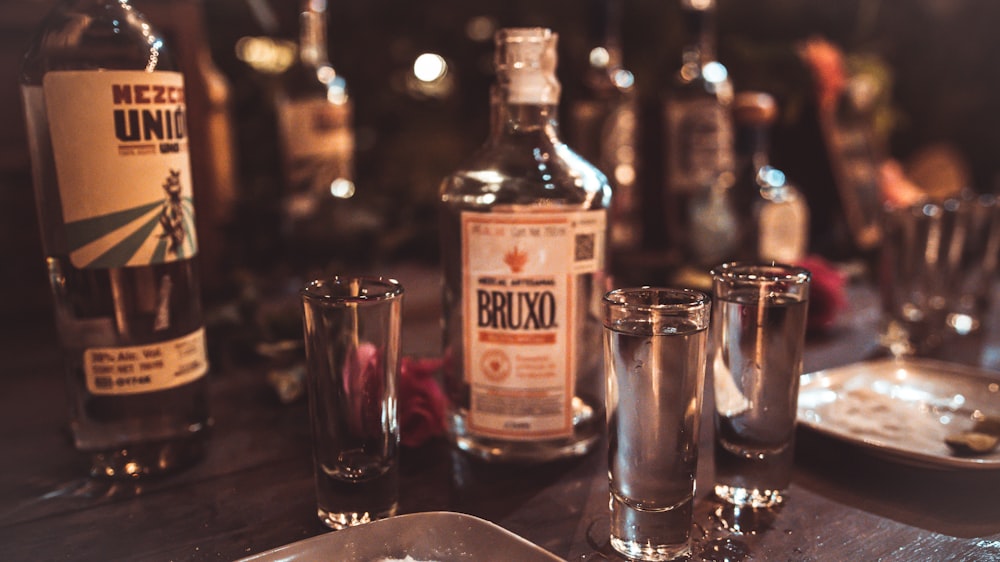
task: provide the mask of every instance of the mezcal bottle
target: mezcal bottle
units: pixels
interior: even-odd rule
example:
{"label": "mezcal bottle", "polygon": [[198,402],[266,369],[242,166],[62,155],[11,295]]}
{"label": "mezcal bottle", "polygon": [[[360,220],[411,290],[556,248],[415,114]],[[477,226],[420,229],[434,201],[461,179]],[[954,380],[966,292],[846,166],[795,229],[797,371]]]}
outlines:
{"label": "mezcal bottle", "polygon": [[201,456],[209,422],[206,391],[208,367],[195,256],[197,252],[185,112],[184,83],[159,35],[126,0],[70,0],[60,3],[47,18],[26,55],[20,80],[29,138],[38,215],[54,304],[56,325],[67,368],[72,414],[71,425],[76,447],[90,455],[92,474],[110,477],[132,477],[164,472],[190,464]]}
{"label": "mezcal bottle", "polygon": [[358,211],[345,203],[356,194],[353,178],[354,138],[352,123],[352,105],[345,80],[329,62],[327,44],[327,0],[302,0],[300,5],[298,53],[296,62],[283,75],[276,101],[276,109],[283,164],[284,187],[282,215],[283,230],[291,249],[290,254],[306,259],[306,266],[323,267],[335,253],[331,250],[352,236],[348,227],[352,222],[347,214]]}
{"label": "mezcal bottle", "polygon": [[623,6],[621,0],[590,0],[590,24],[588,64],[583,74],[584,95],[569,106],[567,128],[569,144],[585,158],[605,173],[613,187],[614,195],[609,215],[609,248],[614,259],[640,250],[644,233],[642,220],[640,186],[638,181],[639,157],[639,145],[638,98],[633,74],[623,66],[623,51],[620,33]]}
{"label": "mezcal bottle", "polygon": [[680,0],[686,38],[682,54],[682,65],[677,72],[665,104],[666,180],[665,193],[667,228],[670,242],[686,265],[704,270],[719,263],[738,248],[739,210],[733,208],[729,191],[733,184],[733,136],[730,108],[733,92],[727,69],[716,59],[714,22],[715,0]]}
{"label": "mezcal bottle", "polygon": [[442,218],[445,385],[450,407],[450,432],[458,448],[486,460],[534,462],[584,454],[598,441],[604,422],[602,354],[593,347],[600,339],[599,299],[606,290],[604,275],[607,213],[612,193],[606,177],[560,141],[557,119],[560,85],[556,78],[556,34],[544,28],[501,29],[496,36],[496,80],[491,95],[491,131],[486,142],[463,167],[444,180],[441,189]]}
{"label": "mezcal bottle", "polygon": [[734,198],[742,211],[743,225],[741,229],[742,250],[738,258],[753,261],[774,261],[786,263],[796,263],[807,255],[809,210],[804,197],[798,189],[787,181],[784,173],[770,164],[769,155],[770,130],[777,116],[777,107],[773,96],[762,92],[741,92],[734,97],[733,116],[736,134],[737,171]]}

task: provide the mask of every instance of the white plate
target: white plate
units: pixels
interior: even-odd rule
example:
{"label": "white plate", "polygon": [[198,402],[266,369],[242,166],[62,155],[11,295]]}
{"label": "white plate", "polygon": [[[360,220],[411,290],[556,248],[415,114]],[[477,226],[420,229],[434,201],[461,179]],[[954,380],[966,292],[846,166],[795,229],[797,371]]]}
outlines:
{"label": "white plate", "polygon": [[1000,416],[1000,373],[951,363],[920,359],[889,359],[862,362],[803,375],[801,379],[797,415],[799,423],[816,431],[850,442],[871,448],[873,452],[910,464],[936,468],[1000,470],[1000,449],[981,456],[955,456],[944,442],[947,435],[971,429],[978,415]]}
{"label": "white plate", "polygon": [[238,562],[300,562],[327,561],[348,562],[380,562],[384,560],[407,560],[425,562],[484,561],[562,562],[562,560],[534,544],[490,522],[465,514],[450,512],[424,512],[397,516],[309,538],[243,559]]}

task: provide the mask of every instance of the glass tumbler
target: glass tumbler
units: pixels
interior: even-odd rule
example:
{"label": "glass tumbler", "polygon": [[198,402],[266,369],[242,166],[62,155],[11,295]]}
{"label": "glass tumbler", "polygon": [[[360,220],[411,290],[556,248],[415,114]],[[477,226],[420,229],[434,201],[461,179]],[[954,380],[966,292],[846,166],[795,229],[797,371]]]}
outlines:
{"label": "glass tumbler", "polygon": [[396,280],[373,277],[338,277],[310,282],[302,291],[304,332],[307,366],[307,385],[319,519],[329,528],[339,529],[394,515],[398,505],[398,465],[399,431],[397,416],[397,389],[403,288]]}
{"label": "glass tumbler", "polygon": [[713,269],[713,288],[716,300],[713,313],[712,374],[715,399],[715,494],[721,499],[738,507],[767,508],[783,502],[791,479],[798,391],[802,367],[810,278],[810,272],[802,268],[779,264],[728,263]]}
{"label": "glass tumbler", "polygon": [[611,290],[603,299],[607,421],[609,439],[610,523],[610,543],[615,550],[632,559],[647,560],[672,560],[689,555],[698,448],[699,423],[706,366],[706,347],[711,305],[708,295],[694,290],[641,287]]}

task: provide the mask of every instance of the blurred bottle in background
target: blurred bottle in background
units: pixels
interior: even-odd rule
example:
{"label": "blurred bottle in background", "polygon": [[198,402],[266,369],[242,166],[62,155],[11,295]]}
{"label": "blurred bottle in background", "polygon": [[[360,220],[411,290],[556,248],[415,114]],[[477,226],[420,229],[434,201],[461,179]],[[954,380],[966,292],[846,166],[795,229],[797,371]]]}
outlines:
{"label": "blurred bottle in background", "polygon": [[833,111],[820,113],[820,123],[826,140],[848,227],[857,250],[866,253],[874,251],[881,241],[881,197],[878,184],[879,168],[885,158],[886,150],[879,144],[875,131],[875,104],[879,93],[877,84],[860,75],[848,78],[845,89]]}
{"label": "blurred bottle in background", "polygon": [[741,92],[734,97],[733,118],[735,127],[736,163],[736,182],[733,190],[735,206],[740,212],[742,225],[739,230],[740,250],[729,258],[753,261],[774,261],[793,264],[805,257],[808,247],[809,211],[807,203],[799,190],[789,183],[782,171],[770,165],[769,152],[770,131],[778,115],[778,110],[773,96],[762,92]]}
{"label": "blurred bottle in background", "polygon": [[295,268],[323,266],[339,253],[338,248],[347,246],[357,217],[350,216],[357,210],[345,203],[355,195],[353,167],[354,151],[354,136],[352,124],[352,104],[345,79],[337,73],[328,60],[327,41],[327,0],[302,0],[299,18],[299,36],[296,61],[281,75],[275,103],[284,182],[282,200],[282,233],[286,240],[285,254]]}
{"label": "blurred bottle in background", "polygon": [[729,192],[733,184],[733,135],[730,108],[734,92],[726,67],[715,58],[714,0],[680,0],[681,14],[684,20],[685,39],[682,54],[682,64],[667,95],[664,108],[666,165],[664,193],[666,232],[671,245],[684,265],[705,271],[733,253],[738,244],[739,210],[733,208]]}
{"label": "blurred bottle in background", "polygon": [[633,74],[623,66],[623,51],[620,33],[622,24],[622,0],[589,0],[589,59],[583,79],[584,92],[569,106],[569,119],[566,127],[568,143],[582,156],[604,172],[613,187],[614,195],[609,215],[609,237],[608,242],[612,269],[641,247],[644,233],[641,209],[642,201],[637,179],[639,150],[638,143],[637,99]]}

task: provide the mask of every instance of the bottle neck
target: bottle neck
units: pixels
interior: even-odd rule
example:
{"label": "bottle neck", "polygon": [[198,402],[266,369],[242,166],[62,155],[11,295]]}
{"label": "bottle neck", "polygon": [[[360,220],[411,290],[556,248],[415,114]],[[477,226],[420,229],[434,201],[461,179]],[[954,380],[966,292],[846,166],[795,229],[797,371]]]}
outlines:
{"label": "bottle neck", "polygon": [[622,8],[620,0],[589,0],[589,7],[588,46],[591,50],[599,48],[603,49],[607,56],[607,60],[603,62],[603,66],[608,69],[620,68],[623,64],[622,57],[622,44],[620,34],[620,30],[622,22]]}
{"label": "bottle neck", "polygon": [[715,39],[714,10],[710,8],[703,9],[683,8],[682,15],[686,39],[682,51],[682,61],[684,65],[696,65],[700,67],[707,63],[715,60]]}
{"label": "bottle neck", "polygon": [[736,130],[735,147],[738,153],[745,163],[754,172],[765,166],[769,165],[769,131],[766,126],[758,125],[739,125]]}
{"label": "bottle neck", "polygon": [[302,64],[312,67],[320,67],[328,64],[326,33],[326,17],[325,2],[317,2],[313,0],[304,0],[300,15],[299,59]]}
{"label": "bottle neck", "polygon": [[491,139],[496,141],[504,137],[533,135],[547,138],[552,142],[558,142],[559,133],[558,116],[558,104],[554,101],[528,101],[519,99],[511,94],[508,88],[501,86],[494,86],[491,95]]}

